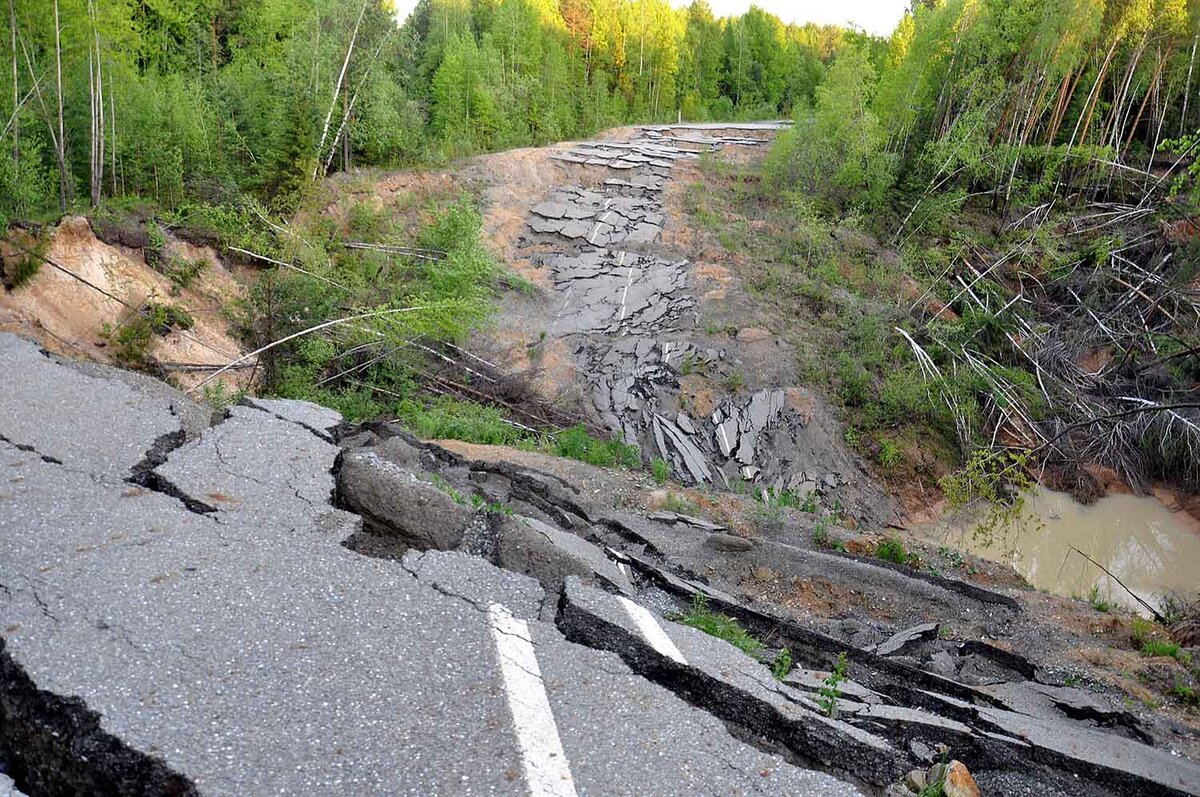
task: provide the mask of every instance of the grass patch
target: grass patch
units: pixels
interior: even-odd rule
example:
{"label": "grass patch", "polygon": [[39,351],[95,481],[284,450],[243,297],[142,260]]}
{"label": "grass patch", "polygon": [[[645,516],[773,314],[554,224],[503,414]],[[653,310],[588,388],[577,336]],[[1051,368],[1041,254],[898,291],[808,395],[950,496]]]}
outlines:
{"label": "grass patch", "polygon": [[765,644],[748,632],[734,619],[708,608],[708,597],[700,592],[694,598],[687,612],[675,615],[671,619],[704,632],[725,641],[756,659],[760,659]]}
{"label": "grass patch", "polygon": [[875,556],[883,560],[903,565],[908,564],[911,555],[907,551],[902,541],[896,537],[890,537],[877,544],[875,551]]}
{"label": "grass patch", "polygon": [[616,439],[604,440],[590,435],[584,425],[581,424],[561,431],[554,435],[544,447],[556,455],[574,459],[593,465],[603,467],[621,466],[627,468],[638,468],[641,463],[639,448]]}
{"label": "grass patch", "polygon": [[784,648],[777,653],[772,665],[772,673],[776,680],[783,681],[785,677],[789,674],[794,664],[792,653],[789,648]]}
{"label": "grass patch", "polygon": [[667,496],[664,502],[663,508],[668,511],[686,515],[697,515],[700,511],[698,506],[684,495],[672,492],[668,492]]}
{"label": "grass patch", "polygon": [[1143,643],[1141,650],[1142,655],[1148,657],[1170,657],[1179,660],[1189,658],[1179,645],[1168,640],[1151,639]]}
{"label": "grass patch", "polygon": [[1089,604],[1097,611],[1104,613],[1108,613],[1117,607],[1115,603],[1101,597],[1099,584],[1093,584],[1089,591],[1088,600]]}
{"label": "grass patch", "polygon": [[405,426],[424,439],[452,439],[478,444],[517,447],[577,460],[600,467],[620,467],[635,469],[641,466],[639,448],[614,439],[607,440],[592,436],[582,424],[552,434],[538,435],[509,424],[498,409],[473,402],[442,398],[429,403],[410,400],[400,402],[398,418]]}

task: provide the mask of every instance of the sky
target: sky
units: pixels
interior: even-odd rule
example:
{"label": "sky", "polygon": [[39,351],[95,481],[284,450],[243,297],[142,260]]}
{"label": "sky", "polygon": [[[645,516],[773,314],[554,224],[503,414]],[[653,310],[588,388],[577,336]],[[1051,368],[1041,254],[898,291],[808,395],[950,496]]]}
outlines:
{"label": "sky", "polygon": [[[780,17],[784,22],[854,25],[862,28],[871,33],[884,36],[890,35],[908,5],[908,0],[754,0],[753,4]],[[740,15],[749,8],[752,0],[708,0],[716,16]],[[403,20],[416,4],[416,0],[395,0],[398,19]],[[686,6],[691,0],[671,0],[675,6]]]}
{"label": "sky", "polygon": [[[873,34],[887,36],[891,34],[909,4],[907,0],[753,0],[709,0],[715,16],[741,15],[753,4],[781,18],[784,22],[853,25],[860,27]],[[691,0],[671,0],[675,6],[686,6]]]}

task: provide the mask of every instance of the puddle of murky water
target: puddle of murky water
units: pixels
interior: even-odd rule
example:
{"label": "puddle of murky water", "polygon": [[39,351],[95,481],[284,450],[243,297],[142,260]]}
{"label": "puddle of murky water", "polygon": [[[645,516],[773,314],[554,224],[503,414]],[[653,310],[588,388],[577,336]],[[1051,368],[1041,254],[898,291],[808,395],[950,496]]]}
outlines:
{"label": "puddle of murky water", "polygon": [[1035,523],[993,541],[975,539],[969,529],[948,528],[944,522],[915,530],[920,536],[1011,565],[1035,587],[1062,595],[1087,597],[1095,585],[1101,599],[1144,612],[1134,599],[1101,569],[1073,550],[1082,551],[1109,570],[1139,597],[1157,607],[1162,597],[1172,591],[1200,591],[1200,537],[1194,520],[1182,513],[1173,513],[1155,498],[1129,495],[1110,495],[1089,506],[1081,505],[1066,494],[1040,488],[1030,502],[1029,513],[1043,522],[1039,529]]}

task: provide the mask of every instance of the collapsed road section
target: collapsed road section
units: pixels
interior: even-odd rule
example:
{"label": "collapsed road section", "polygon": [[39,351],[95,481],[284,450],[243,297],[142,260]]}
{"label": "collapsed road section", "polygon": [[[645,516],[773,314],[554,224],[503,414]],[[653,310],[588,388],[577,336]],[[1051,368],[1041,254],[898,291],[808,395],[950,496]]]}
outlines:
{"label": "collapsed road section", "polygon": [[[680,171],[706,154],[732,147],[759,148],[784,126],[781,122],[737,125],[689,125],[635,128],[629,139],[586,142],[560,150],[551,157],[575,165],[581,184],[557,186],[531,208],[520,254],[549,272],[552,290],[545,333],[565,341],[574,358],[586,408],[601,424],[650,456],[664,460],[675,478],[685,484],[788,490],[803,501],[811,494],[867,523],[887,522],[892,516],[887,499],[872,483],[831,424],[814,415],[815,396],[781,376],[760,385],[741,385],[739,340],[726,338],[719,346],[706,334],[694,279],[695,266],[683,252],[663,243],[665,229],[681,221],[669,217],[665,193]],[[710,375],[703,400],[687,406],[681,382],[694,375]]]}
{"label": "collapsed road section", "polygon": [[[775,794],[861,797],[895,791],[906,771],[935,764],[948,751],[971,766],[982,784],[1015,784],[1043,795],[1200,795],[1200,766],[1148,744],[1135,721],[988,645],[954,646],[927,624],[852,641],[743,603],[729,590],[695,575],[728,557],[759,553],[814,568],[870,571],[881,593],[907,594],[912,613],[955,612],[1001,625],[1020,611],[1008,596],[915,579],[866,563],[734,538],[717,524],[668,512],[646,515],[597,504],[564,480],[530,467],[468,460],[386,424],[348,431],[335,413],[304,403],[251,399],[216,418],[165,386],[115,371],[56,361],[19,338],[0,335],[0,363],[11,376],[0,402],[0,755],[17,788],[30,795],[346,794],[679,795]],[[761,659],[672,620],[703,592],[710,603],[790,648],[798,666],[779,679]],[[848,658],[847,677],[831,696],[828,671],[840,652]],[[950,657],[959,670],[926,664]]]}
{"label": "collapsed road section", "polygon": [[[546,593],[537,581],[464,553],[415,556],[401,561],[361,555],[342,543],[363,531],[360,517],[331,505],[338,448],[329,442],[330,414],[309,405],[255,401],[209,427],[206,412],[164,386],[149,387],[139,379],[54,361],[20,338],[1,336],[0,363],[9,376],[0,395],[0,468],[0,756],[19,789],[30,795],[455,794],[861,794],[857,788],[829,775],[804,769],[732,737],[723,722],[633,671],[615,654],[569,642],[548,618]],[[137,467],[163,434],[173,434],[176,444],[154,468],[155,479],[138,479]],[[195,512],[178,495],[210,508]]]}

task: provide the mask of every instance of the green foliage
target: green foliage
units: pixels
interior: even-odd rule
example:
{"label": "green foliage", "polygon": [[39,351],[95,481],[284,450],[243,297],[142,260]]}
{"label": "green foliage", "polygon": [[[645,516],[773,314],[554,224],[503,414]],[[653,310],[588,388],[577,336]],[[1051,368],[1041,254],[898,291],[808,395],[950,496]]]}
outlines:
{"label": "green foliage", "polygon": [[1101,597],[1099,584],[1093,584],[1089,591],[1088,598],[1088,602],[1094,610],[1104,613],[1107,613],[1115,609],[1117,605],[1106,599]]}
{"label": "green foliage", "polygon": [[1024,528],[1039,529],[1042,522],[1025,511],[1028,499],[1036,484],[1028,473],[1029,452],[992,452],[981,449],[972,454],[963,468],[939,481],[951,511],[968,511],[974,513],[975,523],[972,533],[975,539],[988,547],[1001,540],[1010,532],[1017,532]]}
{"label": "green foliage", "polygon": [[694,598],[687,612],[669,618],[686,625],[695,628],[729,643],[756,659],[760,658],[764,646],[762,642],[750,634],[734,619],[708,608],[708,597],[702,593],[698,593]]}
{"label": "green foliage", "polygon": [[504,422],[503,414],[498,409],[470,402],[444,398],[440,398],[428,403],[411,400],[399,402],[397,415],[402,423],[420,437],[426,439],[455,439],[478,444],[514,446],[529,439],[517,428]]}
{"label": "green foliage", "polygon": [[1176,682],[1172,689],[1172,695],[1181,702],[1192,707],[1200,707],[1200,689],[1181,682]]}
{"label": "green foliage", "polygon": [[817,90],[815,108],[800,110],[793,130],[779,137],[770,154],[768,171],[778,183],[802,186],[837,209],[850,204],[879,205],[895,178],[895,157],[885,150],[886,135],[870,103],[877,81],[877,74],[865,49],[851,46],[840,53]]}
{"label": "green foliage", "polygon": [[844,650],[838,656],[833,668],[827,676],[818,692],[818,703],[829,718],[836,719],[838,714],[838,702],[842,694],[840,684],[846,680],[847,660],[847,654]]}
{"label": "green foliage", "polygon": [[102,326],[101,337],[110,348],[113,360],[129,368],[142,368],[148,366],[150,350],[153,344],[154,334],[149,317],[139,313],[134,313],[123,323],[114,329],[110,324],[106,323]]}
{"label": "green foliage", "polygon": [[[64,203],[87,194],[91,168],[87,150],[92,129],[89,62],[93,37],[102,41],[106,152],[101,187],[108,196],[140,196],[170,210],[196,203],[223,205],[250,193],[281,207],[294,207],[312,192],[312,174],[364,165],[394,165],[574,138],[620,123],[687,119],[777,118],[813,97],[827,61],[854,35],[834,28],[787,25],[757,8],[718,21],[704,3],[677,12],[663,0],[598,0],[592,4],[512,0],[467,4],[454,0],[424,0],[398,31],[392,3],[370,0],[359,20],[359,5],[317,0],[291,7],[269,0],[219,3],[185,0],[140,4],[134,0],[113,0],[101,6],[94,31],[84,3],[61,3],[66,147]],[[0,219],[31,219],[57,209],[59,166],[45,117],[55,98],[47,96],[41,104],[28,99],[4,128],[0,162]],[[54,62],[54,32],[38,2],[18,0],[14,10],[31,66],[18,63],[17,94],[24,97]],[[8,13],[0,15],[0,38],[8,42]],[[333,85],[346,65],[341,89]]]}
{"label": "green foliage", "polygon": [[793,657],[790,649],[785,647],[778,652],[772,663],[772,673],[776,680],[783,681],[793,668]]}
{"label": "green foliage", "polygon": [[590,435],[583,423],[559,432],[552,437],[548,447],[556,455],[579,460],[589,464],[604,467],[622,466],[628,468],[637,468],[640,464],[640,454],[637,446],[627,444],[617,439],[603,440]]}
{"label": "green foliage", "polygon": [[187,289],[207,267],[207,261],[202,258],[191,260],[177,256],[173,256],[164,260],[160,258],[154,261],[154,268],[168,278],[172,282],[174,289]]}
{"label": "green foliage", "polygon": [[890,537],[877,544],[875,551],[875,557],[898,564],[908,564],[910,555],[907,551],[902,541],[896,537]]}
{"label": "green foliage", "polygon": [[204,401],[215,411],[222,411],[240,402],[245,395],[245,391],[241,389],[230,390],[227,384],[219,380],[203,386],[202,393]]}
{"label": "green foliage", "polygon": [[1154,637],[1156,633],[1156,626],[1152,621],[1136,615],[1132,620],[1131,635],[1131,642],[1135,648],[1141,648],[1146,642]]}
{"label": "green foliage", "polygon": [[1143,656],[1152,657],[1170,657],[1180,659],[1185,658],[1187,654],[1181,650],[1180,646],[1172,641],[1160,639],[1149,639],[1144,642],[1140,650]]}
{"label": "green foliage", "polygon": [[670,468],[668,463],[664,460],[660,458],[656,458],[652,461],[651,468],[651,473],[656,483],[661,485],[666,483],[670,476]]}
{"label": "green foliage", "polygon": [[469,503],[467,498],[458,490],[450,484],[439,474],[434,473],[429,475],[428,480],[433,486],[450,497],[456,504],[465,506]]}
{"label": "green foliage", "polygon": [[829,531],[830,518],[828,516],[819,518],[813,532],[813,537],[814,543],[823,548],[838,551],[845,551],[845,544],[839,539],[832,536]]}
{"label": "green foliage", "polygon": [[878,461],[881,467],[890,470],[895,468],[901,462],[901,456],[899,448],[895,441],[887,438],[879,440],[880,448],[878,456]]}
{"label": "green foliage", "polygon": [[664,505],[664,510],[687,515],[696,515],[699,511],[699,507],[694,503],[687,499],[685,495],[673,492],[668,492]]}

